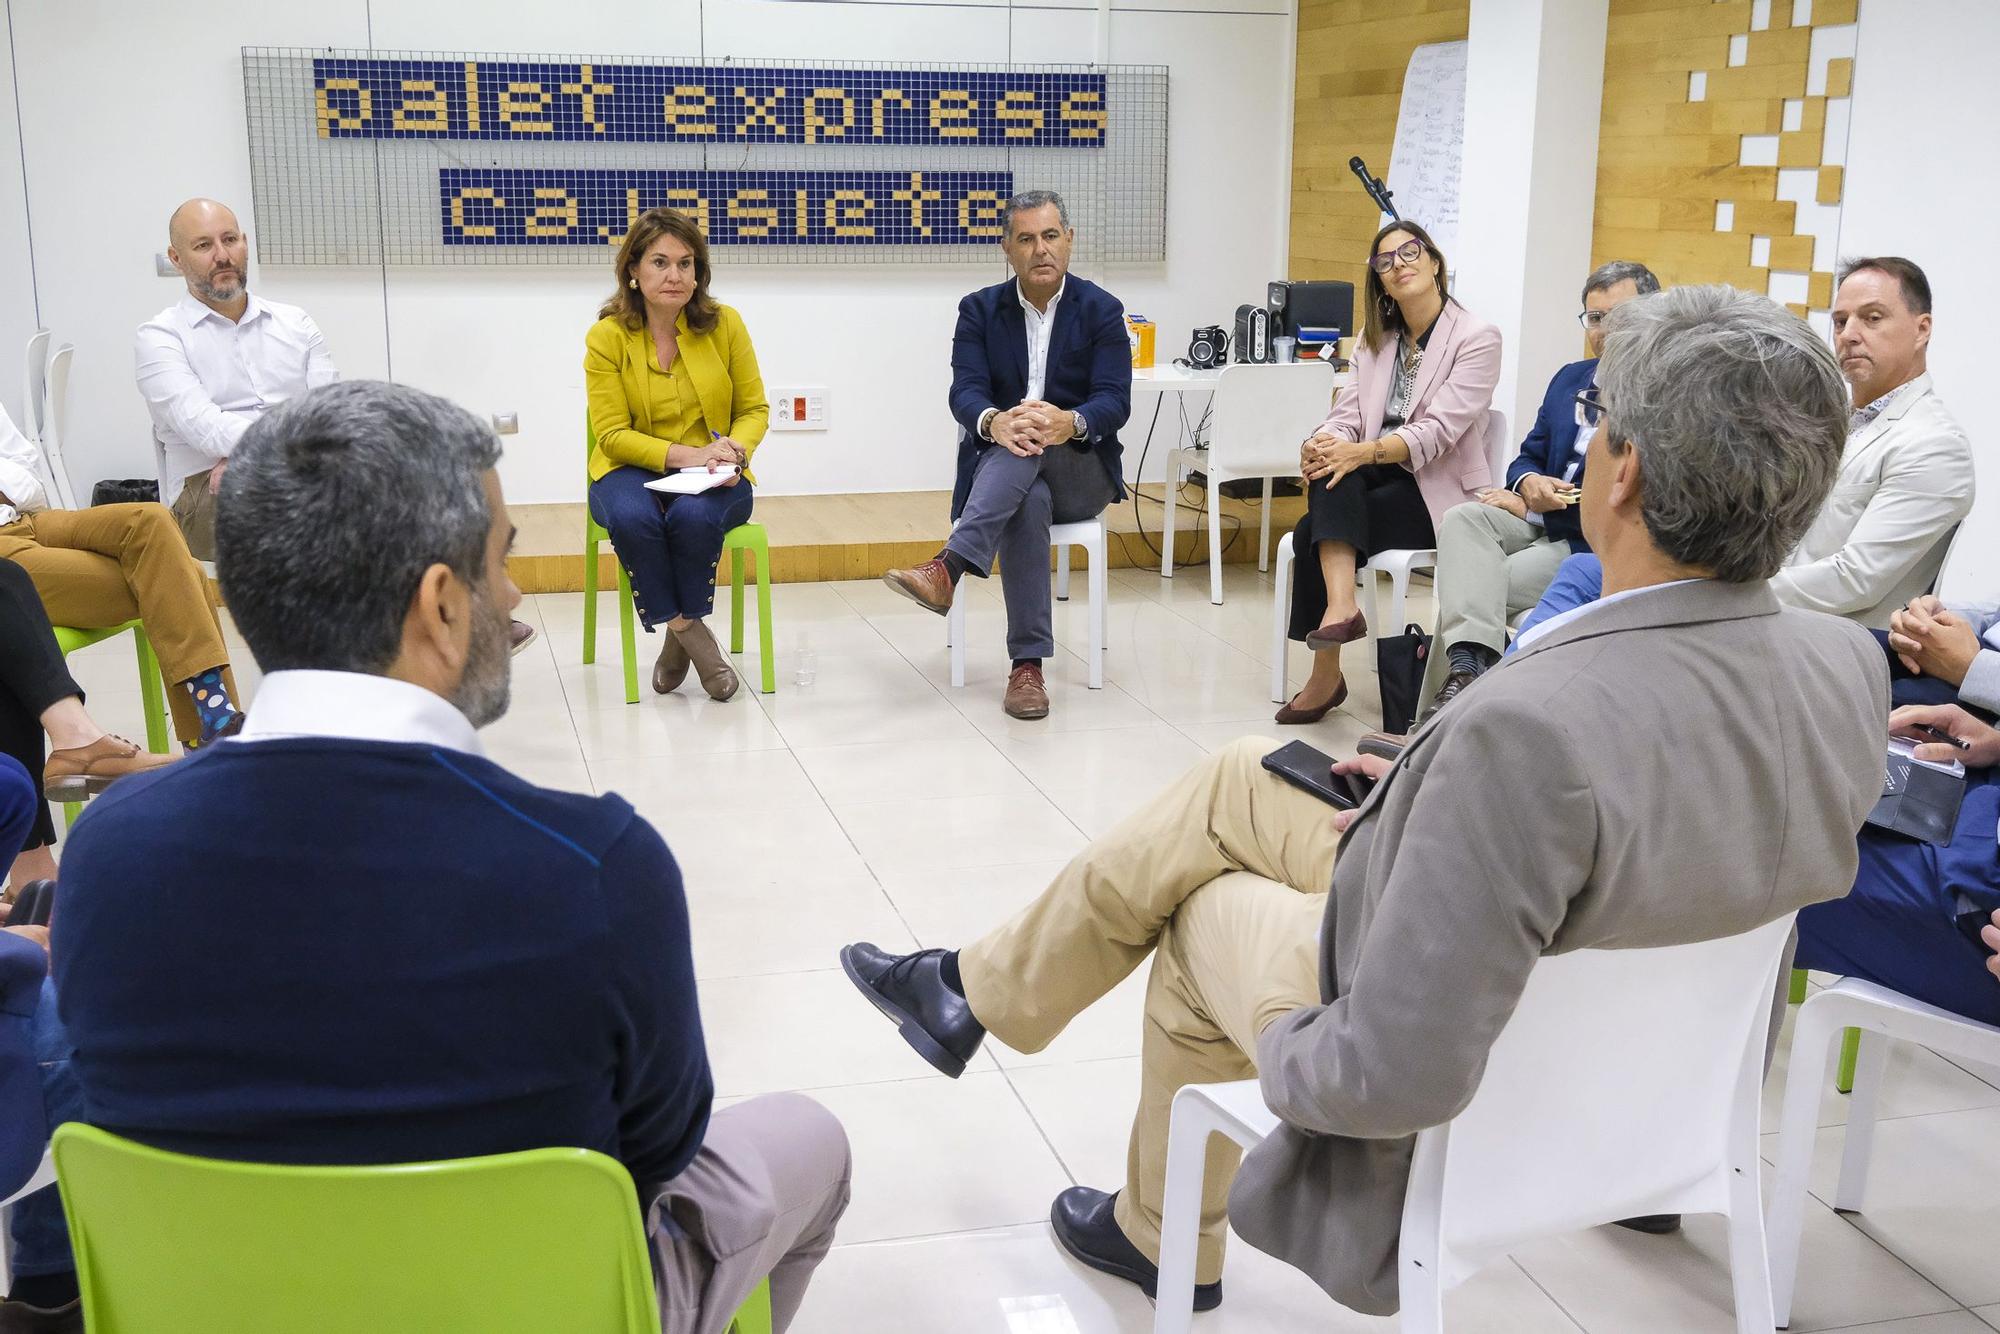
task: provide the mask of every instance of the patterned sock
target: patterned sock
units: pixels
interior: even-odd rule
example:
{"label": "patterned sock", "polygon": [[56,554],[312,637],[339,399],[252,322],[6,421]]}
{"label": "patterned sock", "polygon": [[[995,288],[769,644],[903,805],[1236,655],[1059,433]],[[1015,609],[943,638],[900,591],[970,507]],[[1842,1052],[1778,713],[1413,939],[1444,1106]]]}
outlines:
{"label": "patterned sock", "polygon": [[214,739],[217,733],[229,726],[238,715],[223,682],[223,669],[218,667],[204,672],[183,682],[196,706],[202,731],[199,744],[205,744]]}
{"label": "patterned sock", "polygon": [[1498,657],[1487,645],[1465,642],[1451,645],[1447,651],[1449,670],[1453,673],[1465,672],[1475,676],[1484,673]]}

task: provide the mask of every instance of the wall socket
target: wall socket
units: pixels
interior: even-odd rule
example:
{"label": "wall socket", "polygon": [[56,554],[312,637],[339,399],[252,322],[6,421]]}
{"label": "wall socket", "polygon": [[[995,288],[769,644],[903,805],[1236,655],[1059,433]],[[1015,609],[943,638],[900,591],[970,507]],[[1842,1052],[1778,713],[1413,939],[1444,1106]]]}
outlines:
{"label": "wall socket", "polygon": [[770,407],[770,428],[774,430],[801,431],[806,430],[826,430],[829,426],[829,394],[825,387],[794,387],[767,390]]}

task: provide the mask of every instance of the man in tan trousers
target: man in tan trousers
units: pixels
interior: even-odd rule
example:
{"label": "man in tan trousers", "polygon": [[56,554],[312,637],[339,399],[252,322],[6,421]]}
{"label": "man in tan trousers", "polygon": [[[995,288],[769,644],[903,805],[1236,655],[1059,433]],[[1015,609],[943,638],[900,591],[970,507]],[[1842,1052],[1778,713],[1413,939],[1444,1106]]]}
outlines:
{"label": "man in tan trousers", "polygon": [[[0,558],[14,560],[29,573],[52,625],[93,630],[142,619],[166,680],[177,685],[166,693],[177,737],[188,747],[233,731],[242,724],[227,651],[205,581],[171,515],[159,504],[116,504],[81,510],[48,509],[40,451],[0,412]],[[125,743],[106,737],[106,760]]]}
{"label": "man in tan trousers", "polygon": [[1607,422],[1590,444],[1582,524],[1615,594],[1544,629],[1411,739],[1395,763],[1364,756],[1336,767],[1379,780],[1357,812],[1342,816],[1259,768],[1274,743],[1246,739],[1214,755],[1072,862],[1024,913],[962,951],[896,957],[859,943],[841,953],[846,972],[934,1066],[956,1074],[986,1032],[1033,1052],[1150,955],[1141,1095],[1122,1191],[1065,1190],[1051,1212],[1057,1239],[1079,1261],[1154,1291],[1170,1100],[1179,1085],[1256,1077],[1281,1126],[1234,1172],[1234,1147],[1211,1140],[1197,1260],[1197,1309],[1218,1305],[1225,1222],[1251,1243],[1300,1267],[1343,1304],[1374,1314],[1397,1309],[1396,1248],[1414,1133],[1450,1120],[1475,1094],[1487,1054],[1542,954],[1591,947],[1649,947],[1736,934],[1843,891],[1854,880],[1856,832],[1879,792],[1888,682],[1880,648],[1854,623],[1780,607],[1768,584],[1822,503],[1839,464],[1846,426],[1846,392],[1829,351],[1804,323],[1763,298],[1723,288],[1687,288],[1630,301],[1615,313],[1598,381]]}

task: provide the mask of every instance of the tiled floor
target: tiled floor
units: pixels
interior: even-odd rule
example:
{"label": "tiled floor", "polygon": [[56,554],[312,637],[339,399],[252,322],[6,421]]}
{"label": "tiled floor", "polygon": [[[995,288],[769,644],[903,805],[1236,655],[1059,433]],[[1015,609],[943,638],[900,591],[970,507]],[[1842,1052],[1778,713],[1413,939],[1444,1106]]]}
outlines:
{"label": "tiled floor", "polygon": [[[1230,567],[1224,606],[1210,606],[1202,570],[1167,583],[1145,570],[1113,571],[1105,689],[1085,689],[1083,601],[1060,606],[1048,721],[1015,723],[1001,712],[1003,618],[995,585],[970,582],[968,686],[950,688],[942,623],[874,583],[782,585],[774,591],[780,691],[715,704],[693,692],[623,704],[613,630],[599,665],[579,665],[581,595],[533,597],[520,612],[545,633],[515,664],[513,711],[485,736],[493,758],[546,785],[622,792],[661,828],[686,870],[705,1020],[720,1098],[806,1089],[842,1117],[856,1158],[854,1203],[795,1328],[802,1334],[1096,1334],[1150,1329],[1150,1305],[1132,1289],[1070,1263],[1048,1238],[1050,1198],[1070,1183],[1117,1186],[1138,1078],[1140,978],[1134,977],[1034,1058],[989,1046],[959,1082],[936,1077],[854,993],[834,962],[838,945],[862,937],[894,948],[962,943],[1029,899],[1063,860],[1207,749],[1268,724],[1269,582],[1248,568]],[[1893,1058],[1867,1214],[1847,1218],[1811,1202],[1794,1330],[1865,1329],[1881,1334],[1970,1334],[2000,1325],[2000,1071],[1978,1076],[1927,1052],[1902,1050]],[[1605,1229],[1532,1246],[1468,1281],[1446,1303],[1454,1331],[1679,1334],[1733,1330],[1721,1219],[1707,1217],[1664,1239]],[[1240,1244],[1229,1254],[1224,1307],[1195,1325],[1207,1334],[1394,1328],[1335,1308],[1298,1274]],[[78,668],[103,721],[138,734],[130,651],[122,641],[79,654]],[[1327,751],[1349,750],[1377,706],[1364,645],[1348,709],[1303,732]],[[1842,1100],[1828,1093],[1815,1166],[1815,1189],[1828,1192],[1842,1137]],[[1767,1091],[1767,1126],[1783,1084],[1782,1054]],[[802,651],[818,662],[811,686],[794,683]]]}

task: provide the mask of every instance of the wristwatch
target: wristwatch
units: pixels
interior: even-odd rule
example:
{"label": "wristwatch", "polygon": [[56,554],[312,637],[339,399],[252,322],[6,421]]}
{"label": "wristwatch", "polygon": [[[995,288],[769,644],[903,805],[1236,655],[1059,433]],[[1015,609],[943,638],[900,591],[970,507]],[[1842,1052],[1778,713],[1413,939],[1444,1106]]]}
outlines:
{"label": "wristwatch", "polygon": [[1087,437],[1088,433],[1087,422],[1080,412],[1072,411],[1072,420],[1073,426],[1072,439],[1082,439]]}

